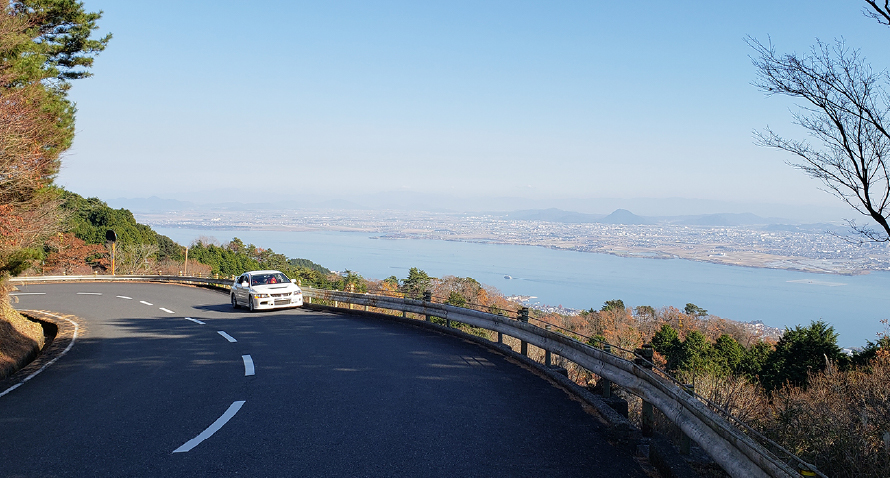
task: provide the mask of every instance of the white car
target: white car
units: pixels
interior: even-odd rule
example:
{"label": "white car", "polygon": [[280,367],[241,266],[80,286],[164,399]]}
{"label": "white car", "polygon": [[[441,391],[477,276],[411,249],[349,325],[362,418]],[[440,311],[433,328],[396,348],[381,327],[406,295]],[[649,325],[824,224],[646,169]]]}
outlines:
{"label": "white car", "polygon": [[264,270],[247,272],[238,277],[233,283],[230,296],[232,305],[235,309],[245,305],[251,311],[277,308],[298,307],[303,305],[302,291],[293,279],[288,279],[284,273],[274,270]]}

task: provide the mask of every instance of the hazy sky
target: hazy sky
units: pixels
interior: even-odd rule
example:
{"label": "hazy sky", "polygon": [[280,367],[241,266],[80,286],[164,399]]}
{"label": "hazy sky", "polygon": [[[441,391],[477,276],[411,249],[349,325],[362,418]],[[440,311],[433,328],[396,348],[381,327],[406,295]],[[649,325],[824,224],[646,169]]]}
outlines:
{"label": "hazy sky", "polygon": [[547,208],[565,199],[632,198],[679,198],[811,206],[844,211],[838,200],[819,190],[819,184],[784,163],[787,154],[753,145],[752,131],[766,126],[799,138],[804,134],[790,125],[790,99],[766,97],[751,85],[755,76],[745,35],[765,41],[771,38],[779,51],[805,52],[817,38],[828,41],[841,37],[861,51],[878,70],[890,64],[890,29],[862,16],[862,1],[661,2],[383,1],[278,2],[85,0],[87,10],[104,10],[100,33],[112,32],[115,38],[95,62],[94,77],[75,82],[71,95],[78,107],[76,139],[57,182],[76,192],[105,199],[159,196],[163,198],[254,201],[305,195],[327,198],[396,191],[422,192],[463,198],[518,197]]}

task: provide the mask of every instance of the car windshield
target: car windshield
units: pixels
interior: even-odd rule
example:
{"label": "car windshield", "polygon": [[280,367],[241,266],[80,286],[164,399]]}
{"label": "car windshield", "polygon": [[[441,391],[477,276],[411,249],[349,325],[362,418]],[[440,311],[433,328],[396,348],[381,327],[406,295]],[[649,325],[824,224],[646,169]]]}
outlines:
{"label": "car windshield", "polygon": [[284,274],[279,272],[271,273],[256,274],[251,276],[251,285],[265,285],[283,283],[289,283],[290,281]]}

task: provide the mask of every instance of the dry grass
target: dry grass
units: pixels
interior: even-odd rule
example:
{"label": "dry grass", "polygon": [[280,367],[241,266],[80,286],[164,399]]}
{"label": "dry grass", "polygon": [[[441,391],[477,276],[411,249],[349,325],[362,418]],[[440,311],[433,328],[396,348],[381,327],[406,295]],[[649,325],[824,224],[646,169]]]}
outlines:
{"label": "dry grass", "polygon": [[6,378],[27,363],[44,346],[44,337],[43,330],[41,325],[26,318],[13,309],[9,301],[9,297],[6,290],[0,289],[0,379]]}

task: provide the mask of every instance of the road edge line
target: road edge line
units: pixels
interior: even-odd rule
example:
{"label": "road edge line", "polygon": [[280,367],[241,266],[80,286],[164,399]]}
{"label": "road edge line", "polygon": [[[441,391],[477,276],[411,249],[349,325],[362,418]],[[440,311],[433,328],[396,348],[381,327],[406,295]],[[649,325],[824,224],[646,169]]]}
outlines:
{"label": "road edge line", "polygon": [[68,352],[73,346],[77,338],[79,327],[78,323],[70,319],[46,312],[42,312],[40,313],[57,319],[66,320],[74,325],[74,331],[71,340],[63,351],[58,355],[45,364],[39,369],[26,377],[20,382],[8,388],[4,391],[0,393],[0,397],[4,396],[16,389],[42,372],[48,367],[54,363]]}

